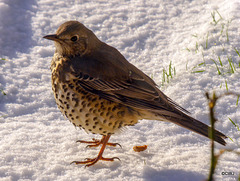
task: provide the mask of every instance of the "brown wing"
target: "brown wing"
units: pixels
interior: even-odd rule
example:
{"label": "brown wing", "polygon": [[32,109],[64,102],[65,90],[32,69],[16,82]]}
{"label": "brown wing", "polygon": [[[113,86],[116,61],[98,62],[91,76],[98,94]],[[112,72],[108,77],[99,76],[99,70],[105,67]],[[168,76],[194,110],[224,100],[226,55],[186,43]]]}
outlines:
{"label": "brown wing", "polygon": [[86,90],[103,98],[108,100],[117,102],[128,106],[137,108],[142,109],[153,110],[164,110],[173,111],[177,109],[188,113],[187,111],[175,103],[169,98],[160,91],[156,86],[155,82],[145,74],[127,61],[116,49],[105,44],[104,44],[91,55],[82,57],[78,56],[72,58],[70,64],[71,69],[72,73],[78,78],[77,84],[82,87]]}
{"label": "brown wing", "polygon": [[[104,47],[100,47],[98,51],[95,51],[92,55],[80,57],[81,56],[72,57],[69,63],[68,70],[78,78],[74,81],[85,90],[111,101],[117,102],[130,107],[147,110],[154,112],[174,123],[198,133],[209,138],[209,127],[203,123],[185,114],[186,113],[190,113],[175,103],[158,89],[154,81],[133,65],[126,61],[126,60],[116,49],[105,44],[103,44]],[[224,146],[227,143],[223,140],[227,137],[219,131],[215,130],[215,140]]]}

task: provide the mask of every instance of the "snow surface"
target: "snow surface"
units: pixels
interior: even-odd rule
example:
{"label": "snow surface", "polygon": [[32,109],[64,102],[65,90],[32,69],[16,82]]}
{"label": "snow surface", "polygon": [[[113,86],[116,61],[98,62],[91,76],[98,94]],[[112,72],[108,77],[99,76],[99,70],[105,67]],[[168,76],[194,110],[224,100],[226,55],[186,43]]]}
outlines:
{"label": "snow surface", "polygon": [[[154,79],[159,86],[162,84],[163,68],[167,69],[171,61],[177,73],[169,82],[161,86],[161,90],[167,95],[191,112],[193,116],[205,123],[209,124],[207,103],[204,93],[208,91],[225,92],[227,83],[229,91],[240,92],[240,70],[239,65],[240,59],[235,50],[240,50],[240,0],[204,0],[200,1],[184,0],[149,0],[117,1],[61,0],[0,0],[0,90],[7,94],[0,93],[0,180],[130,180],[173,180],[202,180],[207,177],[209,168],[210,148],[209,140],[176,125],[169,123],[147,120],[143,120],[138,124],[125,130],[123,133],[111,136],[111,141],[120,143],[122,148],[107,148],[104,153],[105,157],[118,156],[122,161],[106,162],[99,162],[95,165],[86,169],[81,165],[68,164],[73,161],[96,156],[100,148],[85,148],[86,145],[74,142],[79,139],[89,140],[93,137],[101,138],[77,129],[64,118],[56,106],[51,88],[50,77],[50,61],[55,49],[53,43],[42,38],[44,35],[54,33],[60,24],[69,20],[78,20],[94,31],[101,40],[117,48],[128,60]],[[228,119],[228,117],[239,125],[240,112],[236,97],[228,96],[217,103],[216,111],[218,119],[217,128],[233,140],[227,139],[227,147],[239,152],[240,133]],[[240,168],[240,157],[233,153],[225,153],[220,159],[215,176],[216,180],[237,180]],[[133,145],[149,145],[146,151],[138,153],[133,151]],[[228,57],[232,59],[236,69],[234,74],[229,73]],[[234,176],[222,176],[224,171],[234,172]],[[215,65],[211,59],[215,60],[222,74],[219,76]],[[216,25],[213,20],[211,13],[215,13]],[[206,64],[193,68],[205,60]],[[222,59],[223,67],[219,64],[218,57]],[[191,73],[197,70],[206,70],[200,73]],[[225,148],[216,143],[218,149]]]}

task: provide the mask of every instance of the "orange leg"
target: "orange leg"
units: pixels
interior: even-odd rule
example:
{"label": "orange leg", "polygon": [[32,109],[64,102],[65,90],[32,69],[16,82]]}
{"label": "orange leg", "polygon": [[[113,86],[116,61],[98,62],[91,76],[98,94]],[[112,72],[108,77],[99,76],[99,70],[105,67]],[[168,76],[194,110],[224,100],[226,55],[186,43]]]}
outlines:
{"label": "orange leg", "polygon": [[[103,136],[101,140],[95,139],[96,138],[91,139],[94,141],[87,141],[79,140],[75,142],[84,143],[90,144],[92,145],[87,145],[87,148],[90,147],[88,148],[93,147],[97,147],[101,144],[103,144],[103,141],[105,137]],[[118,143],[108,143],[105,145],[116,147],[117,145],[121,147],[122,149],[122,146]]]}
{"label": "orange leg", "polygon": [[[86,164],[85,167],[88,167],[93,165],[99,161],[99,160],[110,161],[114,161],[114,159],[116,159],[121,160],[117,157],[109,158],[104,158],[102,155],[104,151],[106,146],[108,143],[108,141],[111,135],[106,135],[108,136],[103,136],[100,142],[99,140],[96,144],[98,147],[101,143],[102,145],[102,146],[97,157],[92,159],[91,158],[87,158],[86,161],[74,161],[71,163],[80,164]],[[87,143],[89,143],[88,141]]]}

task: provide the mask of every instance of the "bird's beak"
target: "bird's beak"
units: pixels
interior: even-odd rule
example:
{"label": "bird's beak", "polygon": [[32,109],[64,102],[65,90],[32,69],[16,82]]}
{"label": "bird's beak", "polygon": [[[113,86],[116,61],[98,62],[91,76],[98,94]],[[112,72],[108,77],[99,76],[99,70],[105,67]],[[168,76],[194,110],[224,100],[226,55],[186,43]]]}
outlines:
{"label": "bird's beak", "polygon": [[47,35],[42,38],[44,38],[49,40],[58,41],[59,41],[59,39],[57,35],[55,34],[51,34],[53,35]]}

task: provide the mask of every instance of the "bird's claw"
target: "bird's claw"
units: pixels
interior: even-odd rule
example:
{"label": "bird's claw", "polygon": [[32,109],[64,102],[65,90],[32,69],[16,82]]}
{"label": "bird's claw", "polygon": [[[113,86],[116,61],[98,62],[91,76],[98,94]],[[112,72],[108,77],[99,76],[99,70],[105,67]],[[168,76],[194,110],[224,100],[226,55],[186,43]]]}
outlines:
{"label": "bird's claw", "polygon": [[[100,140],[93,138],[92,140],[94,141],[90,141],[78,140],[75,142],[80,143],[85,143],[90,144],[86,146],[86,148],[97,147],[104,142],[101,140]],[[118,143],[107,143],[108,146],[111,146],[116,147],[117,145],[121,148],[123,147]]]}
{"label": "bird's claw", "polygon": [[88,167],[93,165],[99,161],[99,160],[108,161],[114,161],[116,159],[120,161],[121,161],[118,157],[108,158],[101,157],[97,157],[92,159],[90,158],[85,158],[85,161],[74,161],[69,164],[71,164],[75,163],[76,165],[81,164],[86,164],[85,167]]}

